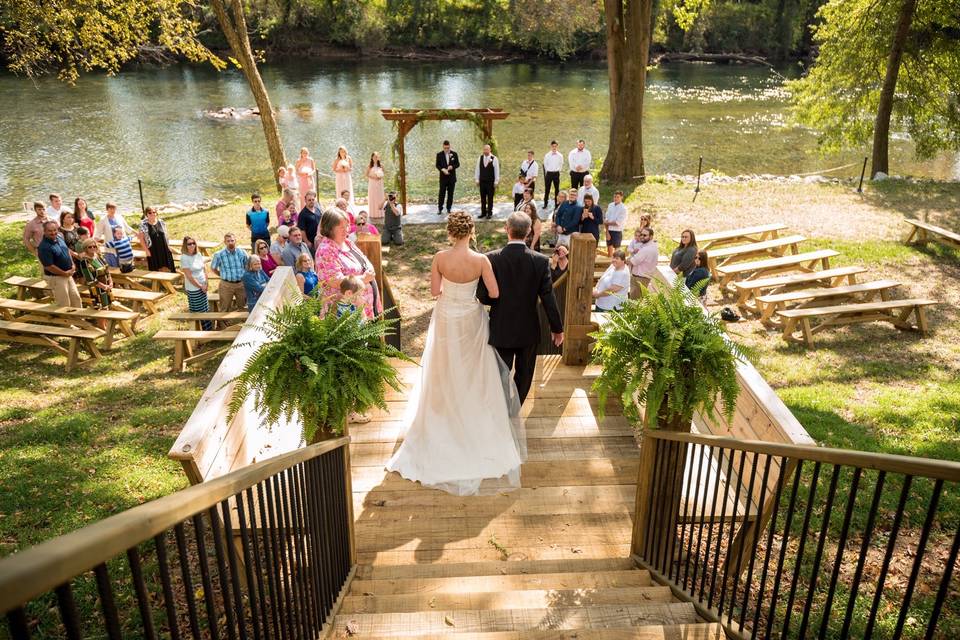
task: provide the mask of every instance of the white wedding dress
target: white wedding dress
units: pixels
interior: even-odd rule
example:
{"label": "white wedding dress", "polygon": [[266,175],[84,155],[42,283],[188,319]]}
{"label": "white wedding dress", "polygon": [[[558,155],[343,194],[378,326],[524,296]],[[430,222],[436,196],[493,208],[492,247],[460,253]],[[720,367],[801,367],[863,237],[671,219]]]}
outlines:
{"label": "white wedding dress", "polygon": [[420,379],[415,386],[404,422],[407,428],[403,442],[385,467],[410,480],[457,495],[487,495],[520,487],[520,467],[526,458],[526,440],[519,414],[520,402],[512,377],[493,347],[488,345],[489,319],[484,308],[476,298],[477,279],[467,283],[456,283],[443,278],[441,295],[435,307],[428,330],[421,365]]}

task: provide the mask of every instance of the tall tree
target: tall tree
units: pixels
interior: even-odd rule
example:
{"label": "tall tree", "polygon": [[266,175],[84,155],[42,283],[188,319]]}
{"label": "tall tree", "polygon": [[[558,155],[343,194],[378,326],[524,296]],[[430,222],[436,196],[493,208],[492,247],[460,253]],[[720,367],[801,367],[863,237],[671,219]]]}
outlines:
{"label": "tall tree", "polygon": [[603,0],[606,23],[610,110],[610,128],[608,149],[600,175],[607,180],[626,180],[645,175],[642,130],[644,95],[651,34],[652,0]]}
{"label": "tall tree", "polygon": [[871,170],[871,175],[875,175],[879,172],[889,173],[889,136],[894,97],[906,42],[917,5],[917,0],[902,0],[889,54],[883,83],[881,87],[874,129]]}

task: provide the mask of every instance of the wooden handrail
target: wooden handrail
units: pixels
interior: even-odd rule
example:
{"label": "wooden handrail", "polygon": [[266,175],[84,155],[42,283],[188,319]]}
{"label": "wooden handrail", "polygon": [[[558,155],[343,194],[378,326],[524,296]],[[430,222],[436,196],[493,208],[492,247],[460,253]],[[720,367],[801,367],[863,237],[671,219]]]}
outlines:
{"label": "wooden handrail", "polygon": [[196,485],[136,507],[91,525],[0,560],[0,612],[4,613],[71,580],[76,576],[123,553],[128,549],[165,531],[195,514],[214,506],[244,490],[293,466],[348,445],[351,438],[344,436],[283,454],[243,468],[204,483]]}
{"label": "wooden handrail", "polygon": [[753,440],[742,440],[728,437],[648,429],[643,436],[663,440],[676,441],[761,454],[869,469],[954,482],[960,482],[960,463],[949,461],[891,454],[887,454]]}

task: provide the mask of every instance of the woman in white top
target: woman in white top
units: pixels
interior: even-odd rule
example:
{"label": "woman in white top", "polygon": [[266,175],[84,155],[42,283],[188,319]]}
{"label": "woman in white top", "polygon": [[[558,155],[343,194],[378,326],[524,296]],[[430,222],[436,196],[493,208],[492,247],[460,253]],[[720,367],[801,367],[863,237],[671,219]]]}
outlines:
{"label": "woman in white top", "polygon": [[630,271],[627,267],[625,253],[621,250],[616,250],[613,255],[611,264],[601,277],[592,293],[596,303],[596,310],[602,312],[618,310],[627,298],[630,290]]}
{"label": "woman in white top", "polygon": [[[188,299],[188,308],[190,312],[209,312],[209,307],[207,291],[208,287],[208,282],[205,263],[203,255],[198,252],[196,240],[190,236],[185,236],[182,245],[182,252],[180,258],[180,270],[184,277],[184,286]],[[212,324],[207,321],[202,321],[203,330],[212,330]]]}
{"label": "woman in white top", "polygon": [[113,239],[113,228],[118,226],[123,229],[124,235],[129,236],[134,235],[134,231],[125,220],[122,214],[118,213],[116,204],[112,202],[108,202],[105,207],[106,213],[96,224],[94,238],[99,241],[101,240],[105,241]]}

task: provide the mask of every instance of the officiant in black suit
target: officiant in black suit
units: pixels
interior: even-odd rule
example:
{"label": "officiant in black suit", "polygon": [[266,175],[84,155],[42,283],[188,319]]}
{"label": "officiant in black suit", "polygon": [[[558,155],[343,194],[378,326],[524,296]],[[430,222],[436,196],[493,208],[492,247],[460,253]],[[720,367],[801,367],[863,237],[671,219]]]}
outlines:
{"label": "officiant in black suit", "polygon": [[444,140],[442,146],[442,151],[438,152],[436,156],[436,167],[439,173],[438,215],[443,215],[444,200],[446,199],[446,205],[447,213],[450,213],[452,206],[457,177],[456,172],[460,165],[459,158],[457,152],[453,151],[448,140]]}
{"label": "officiant in black suit", "polygon": [[500,290],[499,299],[490,299],[481,280],[478,290],[478,298],[482,303],[490,306],[490,331],[489,344],[493,346],[509,368],[513,368],[515,381],[521,403],[525,400],[531,386],[535,370],[540,333],[540,327],[537,300],[541,302],[551,328],[553,343],[559,347],[564,339],[562,321],[554,295],[549,262],[546,256],[528,249],[524,241],[530,231],[531,219],[525,213],[513,213],[507,218],[506,227],[509,242],[504,248],[487,253]]}

